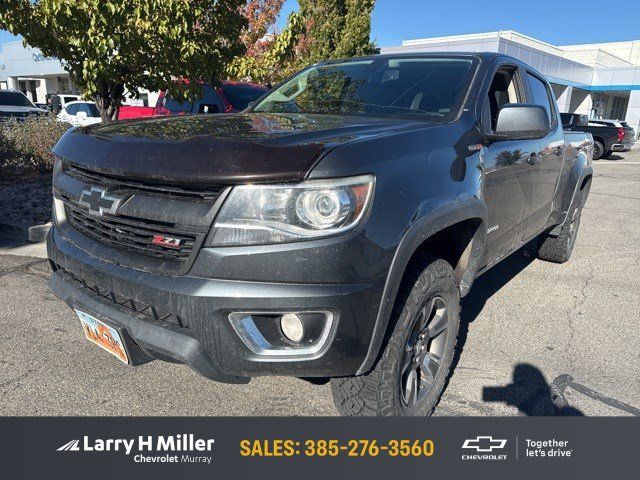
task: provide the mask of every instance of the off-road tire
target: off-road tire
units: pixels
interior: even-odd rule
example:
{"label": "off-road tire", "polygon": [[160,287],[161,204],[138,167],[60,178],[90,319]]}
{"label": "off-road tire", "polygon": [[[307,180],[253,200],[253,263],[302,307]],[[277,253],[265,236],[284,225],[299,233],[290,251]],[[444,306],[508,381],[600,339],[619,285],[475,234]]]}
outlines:
{"label": "off-road tire", "polygon": [[[347,416],[427,416],[431,415],[447,385],[456,346],[460,322],[460,294],[453,270],[449,263],[441,259],[426,258],[409,266],[400,288],[381,355],[374,368],[367,374],[353,377],[332,379],[331,384],[334,402],[340,414]],[[441,298],[446,306],[448,317],[444,350],[439,368],[435,376],[431,390],[416,404],[412,406],[407,405],[403,399],[401,387],[401,363],[409,337],[419,318],[419,313],[427,303],[437,297]]]}
{"label": "off-road tire", "polygon": [[582,195],[582,191],[578,191],[575,198],[571,209],[560,231],[559,235],[555,236],[548,233],[543,233],[538,240],[538,249],[537,256],[539,259],[555,263],[565,263],[570,259],[576,240],[580,223],[583,204]]}
{"label": "off-road tire", "polygon": [[593,160],[597,160],[601,158],[604,155],[605,151],[604,146],[600,141],[596,140],[594,142],[593,156]]}

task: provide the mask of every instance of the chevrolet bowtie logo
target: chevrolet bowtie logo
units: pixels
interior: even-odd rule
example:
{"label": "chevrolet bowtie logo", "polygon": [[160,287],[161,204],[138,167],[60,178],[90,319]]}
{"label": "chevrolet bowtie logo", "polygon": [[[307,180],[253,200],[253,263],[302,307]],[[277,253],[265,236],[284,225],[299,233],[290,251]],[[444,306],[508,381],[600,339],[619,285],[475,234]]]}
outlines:
{"label": "chevrolet bowtie logo", "polygon": [[90,187],[92,188],[83,190],[82,194],[79,201],[80,204],[88,208],[89,212],[101,216],[105,214],[105,213],[114,215],[122,200],[122,198],[111,196],[108,195],[104,189],[96,187]]}
{"label": "chevrolet bowtie logo", "polygon": [[478,452],[491,452],[495,449],[501,449],[505,447],[507,440],[505,439],[495,439],[490,436],[479,436],[474,439],[467,439],[463,442],[462,448],[469,449],[474,449]]}

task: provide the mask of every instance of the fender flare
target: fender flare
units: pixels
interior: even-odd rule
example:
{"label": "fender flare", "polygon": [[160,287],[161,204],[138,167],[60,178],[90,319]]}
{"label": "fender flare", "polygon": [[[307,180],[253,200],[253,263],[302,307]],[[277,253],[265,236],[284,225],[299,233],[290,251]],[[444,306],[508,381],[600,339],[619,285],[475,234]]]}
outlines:
{"label": "fender flare", "polygon": [[380,305],[366,356],[356,375],[361,375],[372,368],[377,358],[385,336],[398,291],[407,266],[412,256],[423,242],[437,233],[451,226],[466,220],[476,218],[481,220],[481,225],[474,237],[469,263],[460,284],[461,291],[463,295],[468,292],[479,268],[484,255],[486,240],[486,226],[487,210],[484,201],[478,197],[443,206],[419,219],[405,232],[395,252],[385,284]]}
{"label": "fender flare", "polygon": [[[562,221],[547,233],[553,236],[559,236],[564,225],[580,188],[584,180],[589,176],[593,176],[593,168],[589,161],[579,156],[572,166],[572,170],[567,185],[568,187],[573,185],[571,196],[567,198],[561,208],[562,216]],[[586,195],[582,200],[583,204],[586,200]]]}

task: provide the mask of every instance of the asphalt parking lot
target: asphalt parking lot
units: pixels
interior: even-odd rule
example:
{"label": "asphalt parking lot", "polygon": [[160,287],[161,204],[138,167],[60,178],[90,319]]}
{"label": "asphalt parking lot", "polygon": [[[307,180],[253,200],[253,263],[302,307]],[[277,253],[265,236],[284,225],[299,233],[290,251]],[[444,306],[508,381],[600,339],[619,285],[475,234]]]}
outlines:
{"label": "asphalt parking lot", "polygon": [[[640,415],[640,149],[595,162],[595,176],[572,259],[565,265],[546,264],[518,252],[477,280],[470,295],[463,302],[464,343],[455,372],[435,415],[584,415],[589,416]],[[0,240],[0,415],[239,415],[336,415],[328,385],[313,385],[298,379],[268,377],[255,379],[246,385],[223,385],[203,379],[185,367],[156,361],[138,368],[127,367],[84,339],[78,320],[72,312],[48,291],[49,272],[42,245],[17,245]]]}

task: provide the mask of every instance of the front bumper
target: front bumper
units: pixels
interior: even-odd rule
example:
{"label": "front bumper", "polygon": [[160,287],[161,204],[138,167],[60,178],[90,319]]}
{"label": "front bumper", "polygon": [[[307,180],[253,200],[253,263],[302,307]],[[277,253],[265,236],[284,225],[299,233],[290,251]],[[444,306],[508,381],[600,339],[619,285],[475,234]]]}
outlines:
{"label": "front bumper", "polygon": [[[281,375],[303,377],[329,377],[354,375],[364,361],[374,328],[390,258],[387,253],[358,234],[346,236],[347,247],[337,249],[335,240],[304,249],[292,244],[289,250],[281,246],[275,256],[262,252],[244,261],[225,254],[220,258],[212,249],[203,249],[189,274],[184,276],[166,276],[128,268],[93,255],[53,228],[47,240],[48,255],[53,269],[51,284],[53,292],[71,307],[84,311],[125,330],[129,349],[134,351],[135,364],[155,358],[184,363],[200,374],[217,381],[240,383],[248,381],[249,377],[263,375]],[[255,353],[243,342],[228,318],[234,312],[322,311],[331,312],[333,319],[331,330],[322,348],[310,355],[280,357]],[[265,282],[263,277],[274,271],[274,262],[281,262],[283,254],[298,280],[309,265],[320,260],[329,266],[334,259],[342,267],[331,276],[331,269],[306,271],[311,283],[299,283],[288,278],[286,283]],[[227,267],[241,263],[250,281],[228,278],[238,274]],[[208,266],[226,273],[226,279],[204,278]],[[351,259],[335,258],[338,250],[349,253]],[[322,274],[326,278],[336,278],[335,283],[318,283]],[[252,272],[254,262],[259,271]],[[368,262],[366,267],[357,263]]]}

